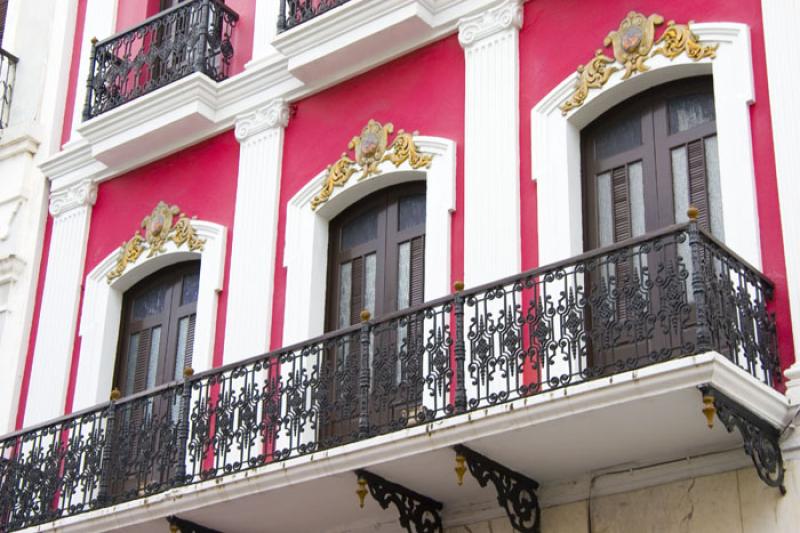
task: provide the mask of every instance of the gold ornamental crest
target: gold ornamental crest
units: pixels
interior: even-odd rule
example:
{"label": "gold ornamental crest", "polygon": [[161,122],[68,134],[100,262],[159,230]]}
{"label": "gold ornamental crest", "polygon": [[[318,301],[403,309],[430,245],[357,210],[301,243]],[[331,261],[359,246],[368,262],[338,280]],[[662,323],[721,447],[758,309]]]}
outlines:
{"label": "gold ornamental crest", "polygon": [[135,263],[146,250],[148,259],[166,251],[165,244],[171,240],[178,248],[185,244],[190,251],[201,251],[205,244],[205,240],[199,237],[186,214],[182,213],[179,207],[160,201],[150,214],[142,220],[140,227],[129,240],[122,243],[115,267],[105,276],[109,284],[114,280],[122,276],[129,265]]}
{"label": "gold ornamental crest", "polygon": [[559,106],[563,115],[583,105],[592,89],[601,89],[614,73],[624,68],[623,81],[636,74],[648,71],[647,61],[657,55],[662,55],[671,60],[683,54],[694,62],[706,58],[715,59],[718,45],[702,45],[691,29],[692,20],[685,24],[677,24],[672,20],[668,21],[665,29],[660,37],[656,40],[656,27],[662,25],[665,19],[659,14],[644,15],[632,10],[621,22],[618,29],[610,32],[604,40],[604,45],[613,49],[613,58],[606,55],[602,49],[596,50],[594,57],[586,64],[577,66],[577,78],[572,94]]}
{"label": "gold ornamental crest", "polygon": [[347,147],[353,151],[353,159],[345,151],[338,160],[326,168],[326,176],[319,192],[311,201],[311,209],[315,210],[332,196],[336,187],[343,187],[354,173],[360,172],[359,181],[381,173],[380,165],[384,162],[389,162],[398,167],[407,161],[412,169],[429,168],[432,161],[432,155],[421,153],[413,139],[417,132],[409,133],[401,129],[390,143],[390,135],[395,131],[392,123],[383,124],[371,118],[359,135],[352,138]]}

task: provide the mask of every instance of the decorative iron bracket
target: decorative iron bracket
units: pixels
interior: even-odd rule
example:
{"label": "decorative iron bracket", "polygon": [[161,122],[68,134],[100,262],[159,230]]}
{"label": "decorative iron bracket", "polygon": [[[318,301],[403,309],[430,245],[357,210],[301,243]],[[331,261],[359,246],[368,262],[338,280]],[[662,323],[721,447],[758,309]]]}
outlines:
{"label": "decorative iron bracket", "polygon": [[[755,415],[750,411],[711,386],[705,385],[699,387],[706,405],[713,402],[713,407],[707,414],[709,418],[709,427],[712,426],[714,411],[729,433],[738,428],[743,440],[744,450],[752,460],[759,477],[769,486],[778,488],[782,494],[786,494],[786,489],[784,485],[784,467],[781,449],[779,443],[780,431]],[[704,413],[710,408],[706,407]]]}
{"label": "decorative iron bracket", "polygon": [[184,533],[222,533],[220,531],[206,527],[184,519],[179,518],[176,516],[170,516],[166,518],[170,525],[170,531]]}
{"label": "decorative iron bracket", "polygon": [[385,511],[391,502],[396,506],[399,512],[399,523],[410,533],[443,533],[441,514],[443,504],[437,501],[398,484],[392,482],[365,470],[356,470],[355,473],[359,480],[366,480],[371,495]]}
{"label": "decorative iron bracket", "polygon": [[536,491],[539,486],[538,482],[504,466],[463,445],[457,445],[453,447],[457,454],[465,458],[471,475],[477,480],[481,487],[485,487],[490,480],[494,484],[497,494],[497,500],[500,506],[504,508],[514,530],[526,533],[541,533],[541,512]]}

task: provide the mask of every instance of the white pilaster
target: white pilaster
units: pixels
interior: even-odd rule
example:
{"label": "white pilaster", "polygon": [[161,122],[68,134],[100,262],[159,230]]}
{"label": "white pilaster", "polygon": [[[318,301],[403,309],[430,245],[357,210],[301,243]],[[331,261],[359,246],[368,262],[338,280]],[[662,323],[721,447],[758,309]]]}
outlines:
{"label": "white pilaster", "polygon": [[797,209],[797,201],[800,196],[800,182],[797,178],[797,169],[800,164],[800,152],[797,148],[800,144],[800,101],[797,96],[797,88],[800,84],[800,64],[795,53],[796,45],[796,22],[800,17],[800,4],[794,0],[762,0],[762,9],[774,148],[782,227],[787,280],[792,320],[794,347],[796,361],[800,352],[800,243],[800,214]]}
{"label": "white pilaster", "polygon": [[85,180],[50,194],[50,210],[53,220],[44,286],[25,416],[25,425],[29,426],[63,414],[72,354],[91,212],[96,199],[97,187],[91,180]]}
{"label": "white pilaster", "polygon": [[231,258],[224,352],[225,363],[239,360],[268,351],[270,341],[275,257],[284,130],[288,122],[289,110],[285,100],[279,99],[252,113],[239,118],[234,132],[240,144],[240,156]]}
{"label": "white pilaster", "polygon": [[522,0],[506,0],[480,14],[462,19],[459,23],[459,40],[465,51],[466,70],[465,127],[465,219],[464,281],[469,287],[518,272],[520,267],[519,146],[519,64],[518,33],[523,21]]}

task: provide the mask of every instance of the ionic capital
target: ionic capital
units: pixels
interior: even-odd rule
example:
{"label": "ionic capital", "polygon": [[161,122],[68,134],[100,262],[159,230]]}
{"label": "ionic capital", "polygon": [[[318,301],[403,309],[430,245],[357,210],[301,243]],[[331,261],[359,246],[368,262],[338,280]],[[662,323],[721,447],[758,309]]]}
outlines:
{"label": "ionic capital", "polygon": [[252,136],[272,128],[283,128],[287,126],[289,118],[289,107],[287,103],[284,99],[277,99],[262,107],[252,112],[237,118],[235,129],[235,136],[240,143]]}
{"label": "ionic capital", "polygon": [[523,22],[523,11],[522,0],[505,0],[504,2],[479,14],[463,18],[459,22],[459,41],[463,48],[469,47],[483,39],[510,28],[521,29]]}

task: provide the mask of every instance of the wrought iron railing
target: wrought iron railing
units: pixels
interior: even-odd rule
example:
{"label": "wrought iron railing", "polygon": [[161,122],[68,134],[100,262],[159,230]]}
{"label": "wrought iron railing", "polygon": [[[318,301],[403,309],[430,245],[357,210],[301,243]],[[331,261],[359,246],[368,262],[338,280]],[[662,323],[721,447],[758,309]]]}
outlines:
{"label": "wrought iron railing", "polygon": [[191,0],[164,11],[135,27],[93,44],[83,119],[87,120],[196,72],[201,72],[217,82],[226,79],[234,52],[231,40],[233,29],[239,16],[219,0]]}
{"label": "wrought iron railing", "polygon": [[767,279],[693,222],[667,229],[480,287],[469,289],[373,321],[366,315],[362,323],[260,357],[214,369],[129,398],[109,402],[0,439],[0,528],[18,529],[313,452],[338,446],[392,431],[672,359],[716,349],[757,379],[771,386],[779,377],[774,318],[767,308],[773,288]]}
{"label": "wrought iron railing", "polygon": [[16,66],[18,62],[18,58],[1,48],[0,49],[0,130],[7,128],[9,123],[10,110],[16,73]]}
{"label": "wrought iron railing", "polygon": [[349,1],[350,0],[280,0],[280,10],[278,22],[278,31],[279,33],[301,24]]}

